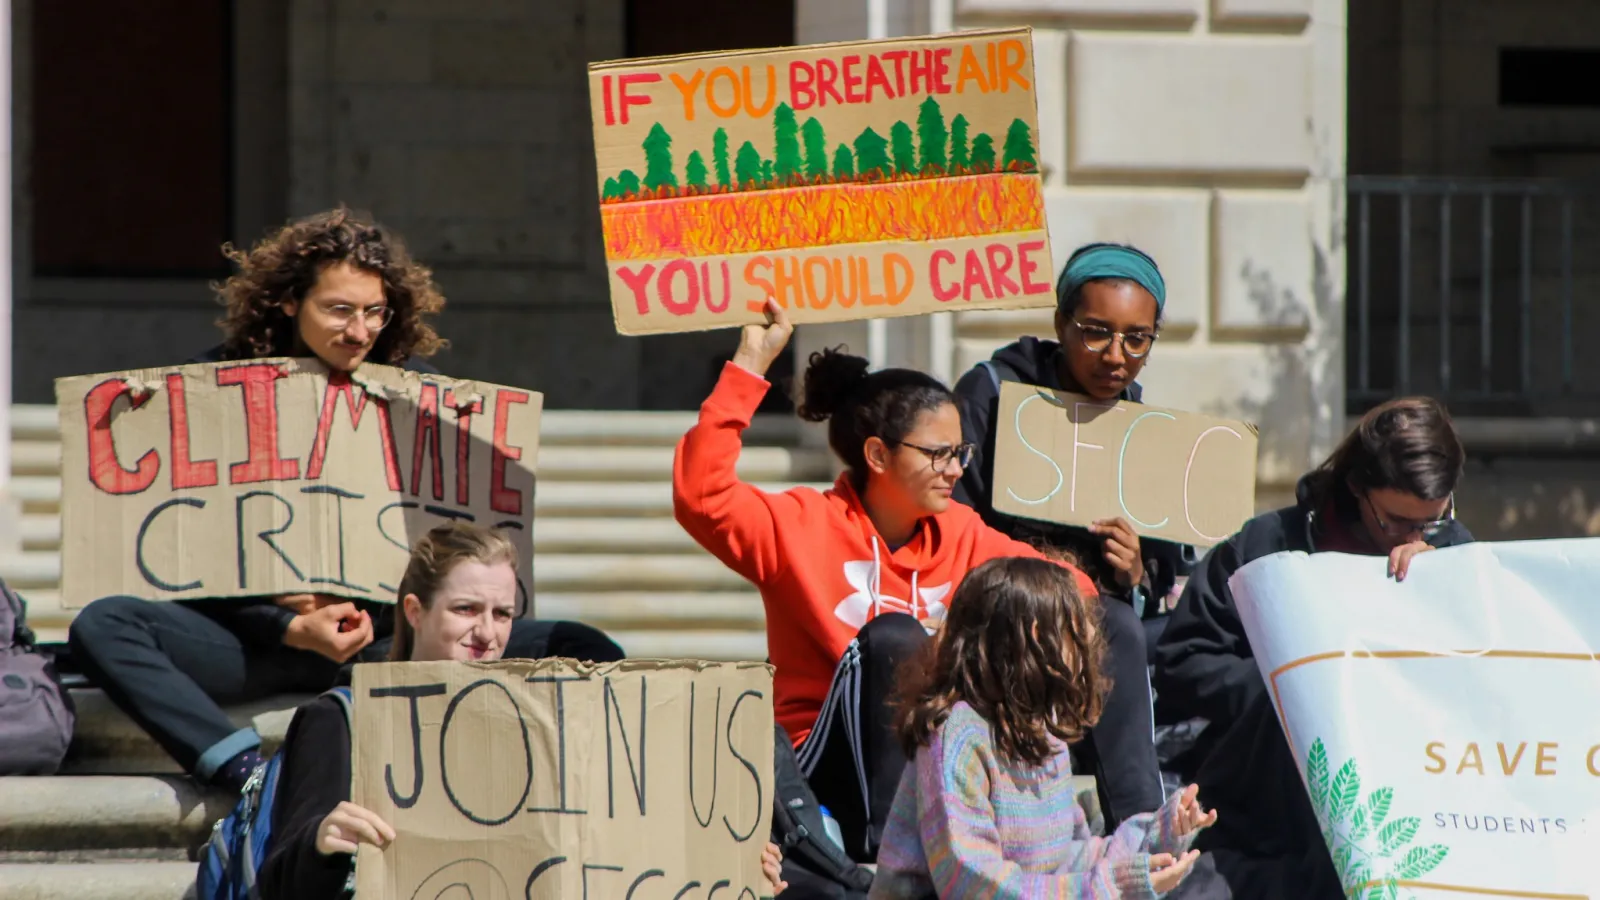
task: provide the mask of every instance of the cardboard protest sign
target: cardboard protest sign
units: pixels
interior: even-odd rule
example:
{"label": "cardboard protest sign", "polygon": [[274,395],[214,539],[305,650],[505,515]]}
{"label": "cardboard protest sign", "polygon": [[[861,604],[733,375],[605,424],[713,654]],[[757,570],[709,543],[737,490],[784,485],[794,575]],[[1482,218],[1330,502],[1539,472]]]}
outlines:
{"label": "cardboard protest sign", "polygon": [[384,851],[362,844],[356,864],[358,898],[474,897],[480,900],[569,897],[719,897],[748,900],[770,896],[759,865],[769,834],[773,788],[774,728],[771,668],[765,664],[633,661],[592,666],[551,659],[480,664],[446,662],[361,665],[354,670],[353,800],[393,825],[398,838]]}
{"label": "cardboard protest sign", "polygon": [[1021,28],[944,36],[592,63],[589,77],[604,236],[617,329],[625,334],[704,330],[761,321],[765,299],[773,295],[800,323],[911,315],[962,309],[1003,309],[1050,305],[1055,300],[1036,144],[1037,124],[1031,31]]}
{"label": "cardboard protest sign", "polygon": [[1282,723],[1346,892],[1351,897],[1450,898],[1471,897],[1600,898],[1593,848],[1600,831],[1600,724],[1592,713],[1600,704],[1600,609],[1592,595],[1600,576],[1600,541],[1590,539],[1469,545],[1418,555],[1403,582],[1388,578],[1385,558],[1284,552],[1242,567],[1230,583],[1252,650]]}
{"label": "cardboard protest sign", "polygon": [[330,371],[316,359],[270,359],[141,370],[58,379],[56,386],[62,445],[62,601],[70,609],[107,595],[126,594],[157,600],[240,597],[309,592],[392,602],[414,540],[448,518],[501,527],[519,548],[522,594],[531,599],[533,502],[542,396],[536,392],[364,364],[353,376]]}
{"label": "cardboard protest sign", "polygon": [[1258,437],[1256,427],[1246,423],[1129,402],[1107,403],[1085,396],[1003,381],[997,414],[992,503],[995,509],[1011,515],[1081,526],[1103,518],[1124,517],[1140,535],[1198,546],[1210,546],[1228,537],[1253,515]]}

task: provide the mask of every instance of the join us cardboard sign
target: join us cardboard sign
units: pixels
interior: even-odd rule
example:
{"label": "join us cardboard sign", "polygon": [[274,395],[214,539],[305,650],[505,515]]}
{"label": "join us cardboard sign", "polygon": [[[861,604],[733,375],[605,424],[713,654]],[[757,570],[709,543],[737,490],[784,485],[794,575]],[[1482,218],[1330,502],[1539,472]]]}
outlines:
{"label": "join us cardboard sign", "polygon": [[774,728],[771,667],[760,663],[626,661],[599,666],[554,661],[483,664],[434,662],[356,666],[354,675],[353,800],[393,825],[398,837],[385,851],[361,844],[356,864],[358,898],[635,898],[703,897],[750,900],[772,896],[761,874],[760,857],[769,835],[773,790]]}
{"label": "join us cardboard sign", "polygon": [[1053,274],[1038,163],[1034,62],[1029,28],[941,36],[595,63],[589,73],[603,229],[617,329],[624,335],[699,330],[760,322],[765,299],[772,295],[799,323],[910,315],[952,310],[1018,308],[1053,304]]}
{"label": "join us cardboard sign", "polygon": [[1226,539],[1253,515],[1258,437],[1256,427],[1247,423],[1129,402],[1105,403],[1089,397],[1003,381],[997,415],[992,504],[996,510],[1012,515],[1078,526],[1113,517],[1124,517],[1140,535],[1204,547]]}
{"label": "join us cardboard sign", "polygon": [[431,527],[453,518],[501,528],[518,548],[523,598],[531,597],[534,490],[542,396],[536,392],[364,364],[354,376],[332,372],[315,359],[268,359],[120,372],[59,379],[56,386],[62,441],[62,601],[70,609],[115,593],[157,600],[239,597],[308,592],[392,602],[413,542]]}

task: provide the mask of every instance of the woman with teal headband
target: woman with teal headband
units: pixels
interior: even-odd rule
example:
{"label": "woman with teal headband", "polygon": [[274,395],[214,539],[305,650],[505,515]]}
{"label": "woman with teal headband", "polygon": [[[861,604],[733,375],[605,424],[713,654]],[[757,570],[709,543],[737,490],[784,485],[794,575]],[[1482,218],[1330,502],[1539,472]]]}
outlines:
{"label": "woman with teal headband", "polygon": [[1069,259],[1057,283],[1056,341],[1027,337],[1005,347],[964,375],[957,384],[964,438],[978,448],[954,491],[955,498],[974,507],[991,526],[1019,540],[1048,545],[1073,554],[1109,601],[1102,605],[1112,687],[1101,719],[1076,750],[1081,763],[1095,773],[1108,833],[1128,817],[1160,808],[1165,798],[1154,744],[1152,702],[1147,670],[1149,639],[1140,615],[1153,615],[1175,582],[1183,550],[1176,544],[1141,539],[1123,518],[1104,520],[1086,528],[1016,518],[996,512],[990,500],[999,384],[1002,379],[1080,393],[1105,401],[1141,401],[1142,391],[1136,380],[1157,340],[1166,295],[1165,284],[1155,260],[1133,247],[1098,242],[1078,249]]}

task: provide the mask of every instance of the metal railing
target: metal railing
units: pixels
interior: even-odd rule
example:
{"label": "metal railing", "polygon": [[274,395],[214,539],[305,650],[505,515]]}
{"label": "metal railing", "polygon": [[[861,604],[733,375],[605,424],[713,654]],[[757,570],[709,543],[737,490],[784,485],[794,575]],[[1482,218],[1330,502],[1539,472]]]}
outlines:
{"label": "metal railing", "polygon": [[1347,332],[1347,395],[1357,408],[1393,395],[1431,393],[1452,403],[1503,413],[1532,413],[1546,399],[1600,398],[1600,372],[1577,358],[1578,332],[1592,324],[1575,318],[1575,251],[1581,243],[1587,260],[1600,260],[1600,229],[1579,228],[1574,218],[1600,196],[1593,185],[1564,181],[1351,176],[1348,180],[1349,218]]}

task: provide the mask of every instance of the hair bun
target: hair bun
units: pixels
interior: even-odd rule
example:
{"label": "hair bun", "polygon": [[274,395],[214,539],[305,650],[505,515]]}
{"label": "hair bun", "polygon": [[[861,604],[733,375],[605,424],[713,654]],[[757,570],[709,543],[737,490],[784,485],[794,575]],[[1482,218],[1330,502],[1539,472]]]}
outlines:
{"label": "hair bun", "polygon": [[804,376],[801,403],[797,411],[800,418],[813,422],[823,422],[830,418],[867,379],[870,365],[867,359],[847,353],[842,345],[811,354]]}

